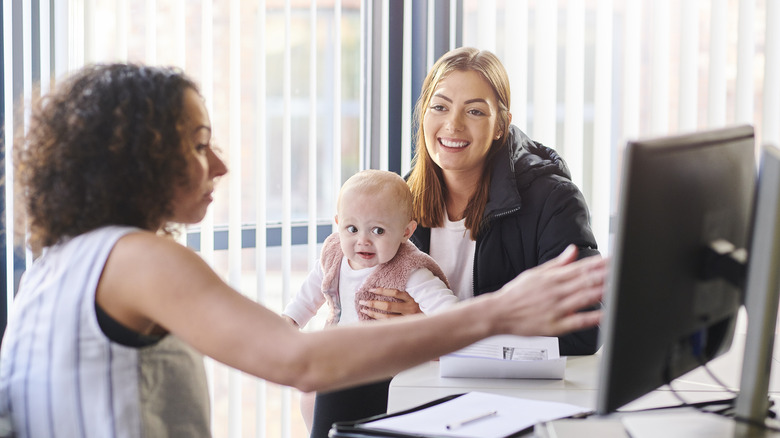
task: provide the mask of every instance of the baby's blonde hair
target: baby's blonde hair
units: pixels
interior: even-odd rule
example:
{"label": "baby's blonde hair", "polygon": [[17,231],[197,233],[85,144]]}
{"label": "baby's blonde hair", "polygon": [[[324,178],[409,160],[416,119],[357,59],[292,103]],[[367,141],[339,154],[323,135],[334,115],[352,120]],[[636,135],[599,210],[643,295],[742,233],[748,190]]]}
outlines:
{"label": "baby's blonde hair", "polygon": [[413,201],[411,191],[403,178],[394,172],[374,169],[368,169],[356,173],[347,180],[342,186],[339,192],[337,203],[337,209],[340,209],[342,195],[348,190],[356,190],[362,192],[369,192],[385,199],[377,199],[377,202],[393,202],[409,221],[412,219],[412,205]]}

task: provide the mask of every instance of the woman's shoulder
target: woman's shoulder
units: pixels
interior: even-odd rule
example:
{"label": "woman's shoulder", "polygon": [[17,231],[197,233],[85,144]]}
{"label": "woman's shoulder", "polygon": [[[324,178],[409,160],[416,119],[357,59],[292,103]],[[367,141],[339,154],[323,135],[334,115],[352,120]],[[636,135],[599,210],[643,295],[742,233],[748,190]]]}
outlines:
{"label": "woman's shoulder", "polygon": [[194,253],[191,249],[180,243],[176,240],[174,236],[162,235],[151,231],[134,228],[120,230],[114,230],[118,236],[114,252],[128,252],[138,256],[153,258],[164,258],[176,254],[185,254]]}
{"label": "woman's shoulder", "polygon": [[516,127],[512,126],[507,144],[508,151],[518,190],[522,191],[538,179],[551,182],[571,181],[571,174],[563,157],[555,150],[539,142],[532,140]]}
{"label": "woman's shoulder", "polygon": [[545,205],[549,208],[550,205],[562,205],[573,201],[584,202],[582,193],[578,186],[568,178],[552,173],[539,175],[527,183],[524,187],[518,187],[522,198],[526,206],[535,205]]}
{"label": "woman's shoulder", "polygon": [[205,262],[196,252],[180,243],[173,237],[139,229],[132,229],[120,234],[114,244],[110,247],[106,271],[117,275],[123,282],[130,283],[136,282],[141,283],[150,280],[161,282],[169,281],[173,278],[180,278],[186,271],[192,274],[204,268]]}

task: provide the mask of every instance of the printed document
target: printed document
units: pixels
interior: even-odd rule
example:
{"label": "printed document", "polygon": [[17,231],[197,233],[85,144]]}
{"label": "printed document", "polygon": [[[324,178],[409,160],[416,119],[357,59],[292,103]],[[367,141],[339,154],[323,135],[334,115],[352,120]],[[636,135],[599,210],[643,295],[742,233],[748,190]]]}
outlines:
{"label": "printed document", "polygon": [[565,373],[566,357],[560,357],[557,337],[527,337],[507,335],[500,335],[485,339],[453,353],[440,357],[440,377],[516,378],[562,379]]}

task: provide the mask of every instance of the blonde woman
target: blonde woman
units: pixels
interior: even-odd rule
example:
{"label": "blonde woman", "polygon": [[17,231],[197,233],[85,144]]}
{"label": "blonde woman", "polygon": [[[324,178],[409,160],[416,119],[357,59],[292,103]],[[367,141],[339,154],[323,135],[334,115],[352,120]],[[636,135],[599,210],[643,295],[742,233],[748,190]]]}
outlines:
{"label": "blonde woman", "polygon": [[[588,209],[580,190],[573,184],[566,163],[555,151],[530,139],[518,128],[511,124],[509,79],[503,65],[493,53],[472,48],[459,48],[444,54],[434,65],[425,79],[415,111],[417,125],[416,154],[408,180],[414,199],[413,219],[419,224],[410,240],[439,264],[458,298],[465,300],[499,290],[519,274],[556,257],[570,245],[575,245],[581,258],[599,254],[590,226]],[[324,425],[360,414],[381,414],[386,408],[387,386],[375,385],[319,396],[315,404],[315,422]],[[383,289],[376,292],[395,299],[373,301],[367,304],[374,318],[387,318],[421,311],[405,290]],[[598,348],[598,327],[591,328],[559,337],[560,354],[565,355],[593,354]],[[366,412],[369,400],[378,400],[374,411]]]}

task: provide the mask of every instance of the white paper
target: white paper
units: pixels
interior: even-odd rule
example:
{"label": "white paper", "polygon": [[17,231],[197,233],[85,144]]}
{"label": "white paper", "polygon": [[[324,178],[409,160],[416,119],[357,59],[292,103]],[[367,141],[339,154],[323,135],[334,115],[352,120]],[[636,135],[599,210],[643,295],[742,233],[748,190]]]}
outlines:
{"label": "white paper", "polygon": [[682,413],[657,415],[649,414],[627,416],[622,419],[623,425],[630,436],[640,438],[681,438],[695,436],[705,436],[709,438],[734,438],[735,434],[735,423],[733,419],[702,412],[684,412]]}
{"label": "white paper", "polygon": [[440,377],[511,378],[562,379],[565,373],[566,358],[559,355],[558,340],[554,337],[525,337],[506,335],[501,335],[488,338],[456,352],[440,357]]}
{"label": "white paper", "polygon": [[[454,399],[417,411],[402,415],[376,420],[360,426],[365,428],[432,436],[496,438],[504,437],[533,426],[537,423],[589,412],[586,408],[569,404],[525,399],[489,393],[471,392]],[[491,415],[450,430],[446,426],[496,410],[496,415]]]}

